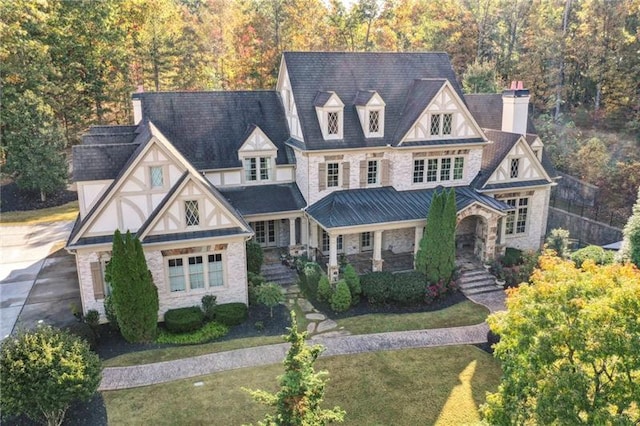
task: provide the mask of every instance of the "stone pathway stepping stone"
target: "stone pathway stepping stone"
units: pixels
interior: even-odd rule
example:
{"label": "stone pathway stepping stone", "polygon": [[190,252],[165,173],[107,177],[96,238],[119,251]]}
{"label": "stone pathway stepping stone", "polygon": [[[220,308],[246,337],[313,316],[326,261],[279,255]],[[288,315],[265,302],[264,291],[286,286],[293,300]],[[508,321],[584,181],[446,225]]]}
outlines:
{"label": "stone pathway stepping stone", "polygon": [[305,315],[306,319],[313,321],[322,321],[326,320],[326,316],[320,313],[311,313],[309,314]]}
{"label": "stone pathway stepping stone", "polygon": [[302,298],[300,298],[296,300],[298,305],[302,310],[302,311],[306,313],[309,312],[313,312],[314,308],[311,303],[307,300]]}
{"label": "stone pathway stepping stone", "polygon": [[307,332],[310,334],[314,332],[316,328],[316,323],[314,322],[310,322],[307,326]]}
{"label": "stone pathway stepping stone", "polygon": [[337,327],[337,323],[334,321],[329,319],[319,323],[316,330],[319,334],[325,331],[331,330]]}

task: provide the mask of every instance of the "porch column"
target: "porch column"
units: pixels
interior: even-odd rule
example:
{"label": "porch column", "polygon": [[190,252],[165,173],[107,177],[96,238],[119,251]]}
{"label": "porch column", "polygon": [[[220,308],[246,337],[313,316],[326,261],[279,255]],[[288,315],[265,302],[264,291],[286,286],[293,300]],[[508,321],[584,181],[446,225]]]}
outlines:
{"label": "porch column", "polygon": [[327,266],[327,273],[331,282],[337,282],[339,274],[339,271],[337,255],[337,235],[333,234],[329,234],[329,262]]}
{"label": "porch column", "polygon": [[496,245],[497,233],[502,231],[497,227],[497,219],[494,215],[491,218],[486,220],[487,231],[487,235],[485,241],[485,255],[483,261],[487,261],[492,260],[496,257]]}
{"label": "porch column", "polygon": [[372,271],[382,271],[383,267],[383,262],[381,253],[382,247],[382,231],[374,231],[373,252]]}
{"label": "porch column", "polygon": [[302,216],[301,221],[301,244],[304,246],[308,245],[309,239],[309,222],[307,218]]}
{"label": "porch column", "polygon": [[309,246],[309,251],[310,251],[309,255],[312,260],[316,262],[316,250],[318,246],[318,225],[314,222],[309,224],[310,229]]}
{"label": "porch column", "polygon": [[296,245],[296,233],[295,218],[290,218],[288,219],[289,223],[289,244],[290,248]]}
{"label": "porch column", "polygon": [[415,229],[414,251],[414,255],[413,264],[415,270],[415,258],[417,253],[419,249],[420,243],[423,237],[424,231],[424,227],[420,226],[416,226]]}

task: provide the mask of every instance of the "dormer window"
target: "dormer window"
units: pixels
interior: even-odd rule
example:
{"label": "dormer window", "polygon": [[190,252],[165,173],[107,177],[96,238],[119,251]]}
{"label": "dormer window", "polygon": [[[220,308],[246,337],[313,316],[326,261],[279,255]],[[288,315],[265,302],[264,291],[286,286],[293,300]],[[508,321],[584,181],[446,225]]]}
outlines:
{"label": "dormer window", "polygon": [[335,92],[318,92],[314,101],[314,104],[322,133],[325,140],[336,139],[343,139],[343,125],[344,119],[343,114],[344,105]]}
{"label": "dormer window", "polygon": [[273,177],[272,171],[275,166],[275,159],[277,155],[277,148],[260,128],[256,126],[251,132],[240,148],[238,154],[244,170],[244,183],[258,183],[271,181]]}
{"label": "dormer window", "polygon": [[358,91],[355,98],[354,103],[356,107],[362,128],[364,134],[366,138],[384,137],[384,120],[385,104],[380,95],[375,91],[369,90],[371,91]]}
{"label": "dormer window", "polygon": [[251,158],[244,158],[245,179],[247,182],[256,181],[265,181],[270,179],[270,168],[271,158],[267,157],[249,157]]}

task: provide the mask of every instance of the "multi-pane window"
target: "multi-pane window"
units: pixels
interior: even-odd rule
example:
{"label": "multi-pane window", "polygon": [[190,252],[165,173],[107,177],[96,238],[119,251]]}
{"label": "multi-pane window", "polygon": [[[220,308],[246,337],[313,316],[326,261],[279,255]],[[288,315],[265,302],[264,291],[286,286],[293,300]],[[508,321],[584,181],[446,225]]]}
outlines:
{"label": "multi-pane window", "polygon": [[505,224],[505,234],[510,235],[524,233],[526,232],[526,226],[528,214],[528,198],[515,198],[504,200],[507,204],[515,209],[515,210],[508,212]]}
{"label": "multi-pane window", "polygon": [[377,184],[378,182],[378,161],[376,160],[369,160],[367,163],[367,183],[370,184]]}
{"label": "multi-pane window", "polygon": [[440,176],[440,180],[442,181],[446,181],[450,180],[451,176],[451,158],[442,158],[441,161]]}
{"label": "multi-pane window", "polygon": [[223,259],[221,253],[212,253],[193,256],[186,255],[181,257],[167,259],[169,287],[171,292],[178,292],[216,287],[224,285],[224,276]]}
{"label": "multi-pane window", "polygon": [[518,178],[520,165],[520,158],[513,158],[511,159],[510,170],[510,178]]}
{"label": "multi-pane window", "polygon": [[188,258],[189,270],[189,280],[191,289],[200,288],[204,288],[205,284],[204,273],[203,256],[193,256]]}
{"label": "multi-pane window", "polygon": [[362,251],[371,250],[372,248],[372,233],[370,232],[365,232],[361,233],[361,249]]}
{"label": "multi-pane window", "polygon": [[270,179],[270,171],[271,159],[268,157],[253,157],[244,159],[245,179],[247,181],[261,181]]}
{"label": "multi-pane window", "polygon": [[257,243],[263,246],[270,246],[275,245],[276,239],[275,220],[270,220],[268,221],[262,221],[254,222],[252,225],[254,229],[255,235],[254,237]]}
{"label": "multi-pane window", "polygon": [[437,175],[438,167],[438,159],[428,159],[427,166],[427,182],[433,182],[437,181],[437,179],[438,173]]}
{"label": "multi-pane window", "polygon": [[376,110],[372,110],[374,111],[369,111],[369,133],[378,133],[380,130],[380,111]]}
{"label": "multi-pane window", "polygon": [[339,113],[337,112],[328,112],[327,115],[327,134],[331,135],[335,135],[339,134]]}
{"label": "multi-pane window", "polygon": [[425,159],[418,159],[414,160],[414,167],[413,182],[416,183],[458,180],[463,179],[464,173],[464,157],[445,157],[441,158],[431,158],[426,160],[426,174],[425,171]]}
{"label": "multi-pane window", "polygon": [[339,187],[339,175],[340,163],[327,163],[326,168],[326,181],[327,179],[326,186],[329,187]]}
{"label": "multi-pane window", "polygon": [[464,157],[456,157],[454,158],[453,179],[455,180],[459,180],[463,178],[464,162]]}
{"label": "multi-pane window", "polygon": [[188,200],[184,202],[185,210],[185,218],[186,226],[199,226],[199,215],[198,200]]}
{"label": "multi-pane window", "polygon": [[163,171],[163,170],[162,166],[153,166],[151,167],[150,168],[150,183],[152,188],[160,188],[164,186]]}
{"label": "multi-pane window", "polygon": [[423,159],[419,159],[414,161],[414,167],[413,182],[416,183],[422,183],[424,180],[425,160]]}
{"label": "multi-pane window", "polygon": [[447,114],[443,114],[442,122],[442,135],[452,135],[452,131],[453,115],[449,113]]}
{"label": "multi-pane window", "polygon": [[440,133],[441,118],[441,114],[432,114],[431,116],[430,129],[430,133],[432,136],[439,135]]}

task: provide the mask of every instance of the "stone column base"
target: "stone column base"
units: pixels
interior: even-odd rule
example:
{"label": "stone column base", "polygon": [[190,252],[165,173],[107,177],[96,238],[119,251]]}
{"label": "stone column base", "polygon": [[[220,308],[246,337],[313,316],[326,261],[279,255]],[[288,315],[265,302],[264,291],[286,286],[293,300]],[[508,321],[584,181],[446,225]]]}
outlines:
{"label": "stone column base", "polygon": [[378,272],[383,270],[383,264],[384,260],[382,259],[373,259],[372,264],[372,271],[374,272]]}
{"label": "stone column base", "polygon": [[338,265],[332,266],[328,264],[327,265],[327,274],[330,282],[334,283],[338,281],[339,277],[339,267]]}

